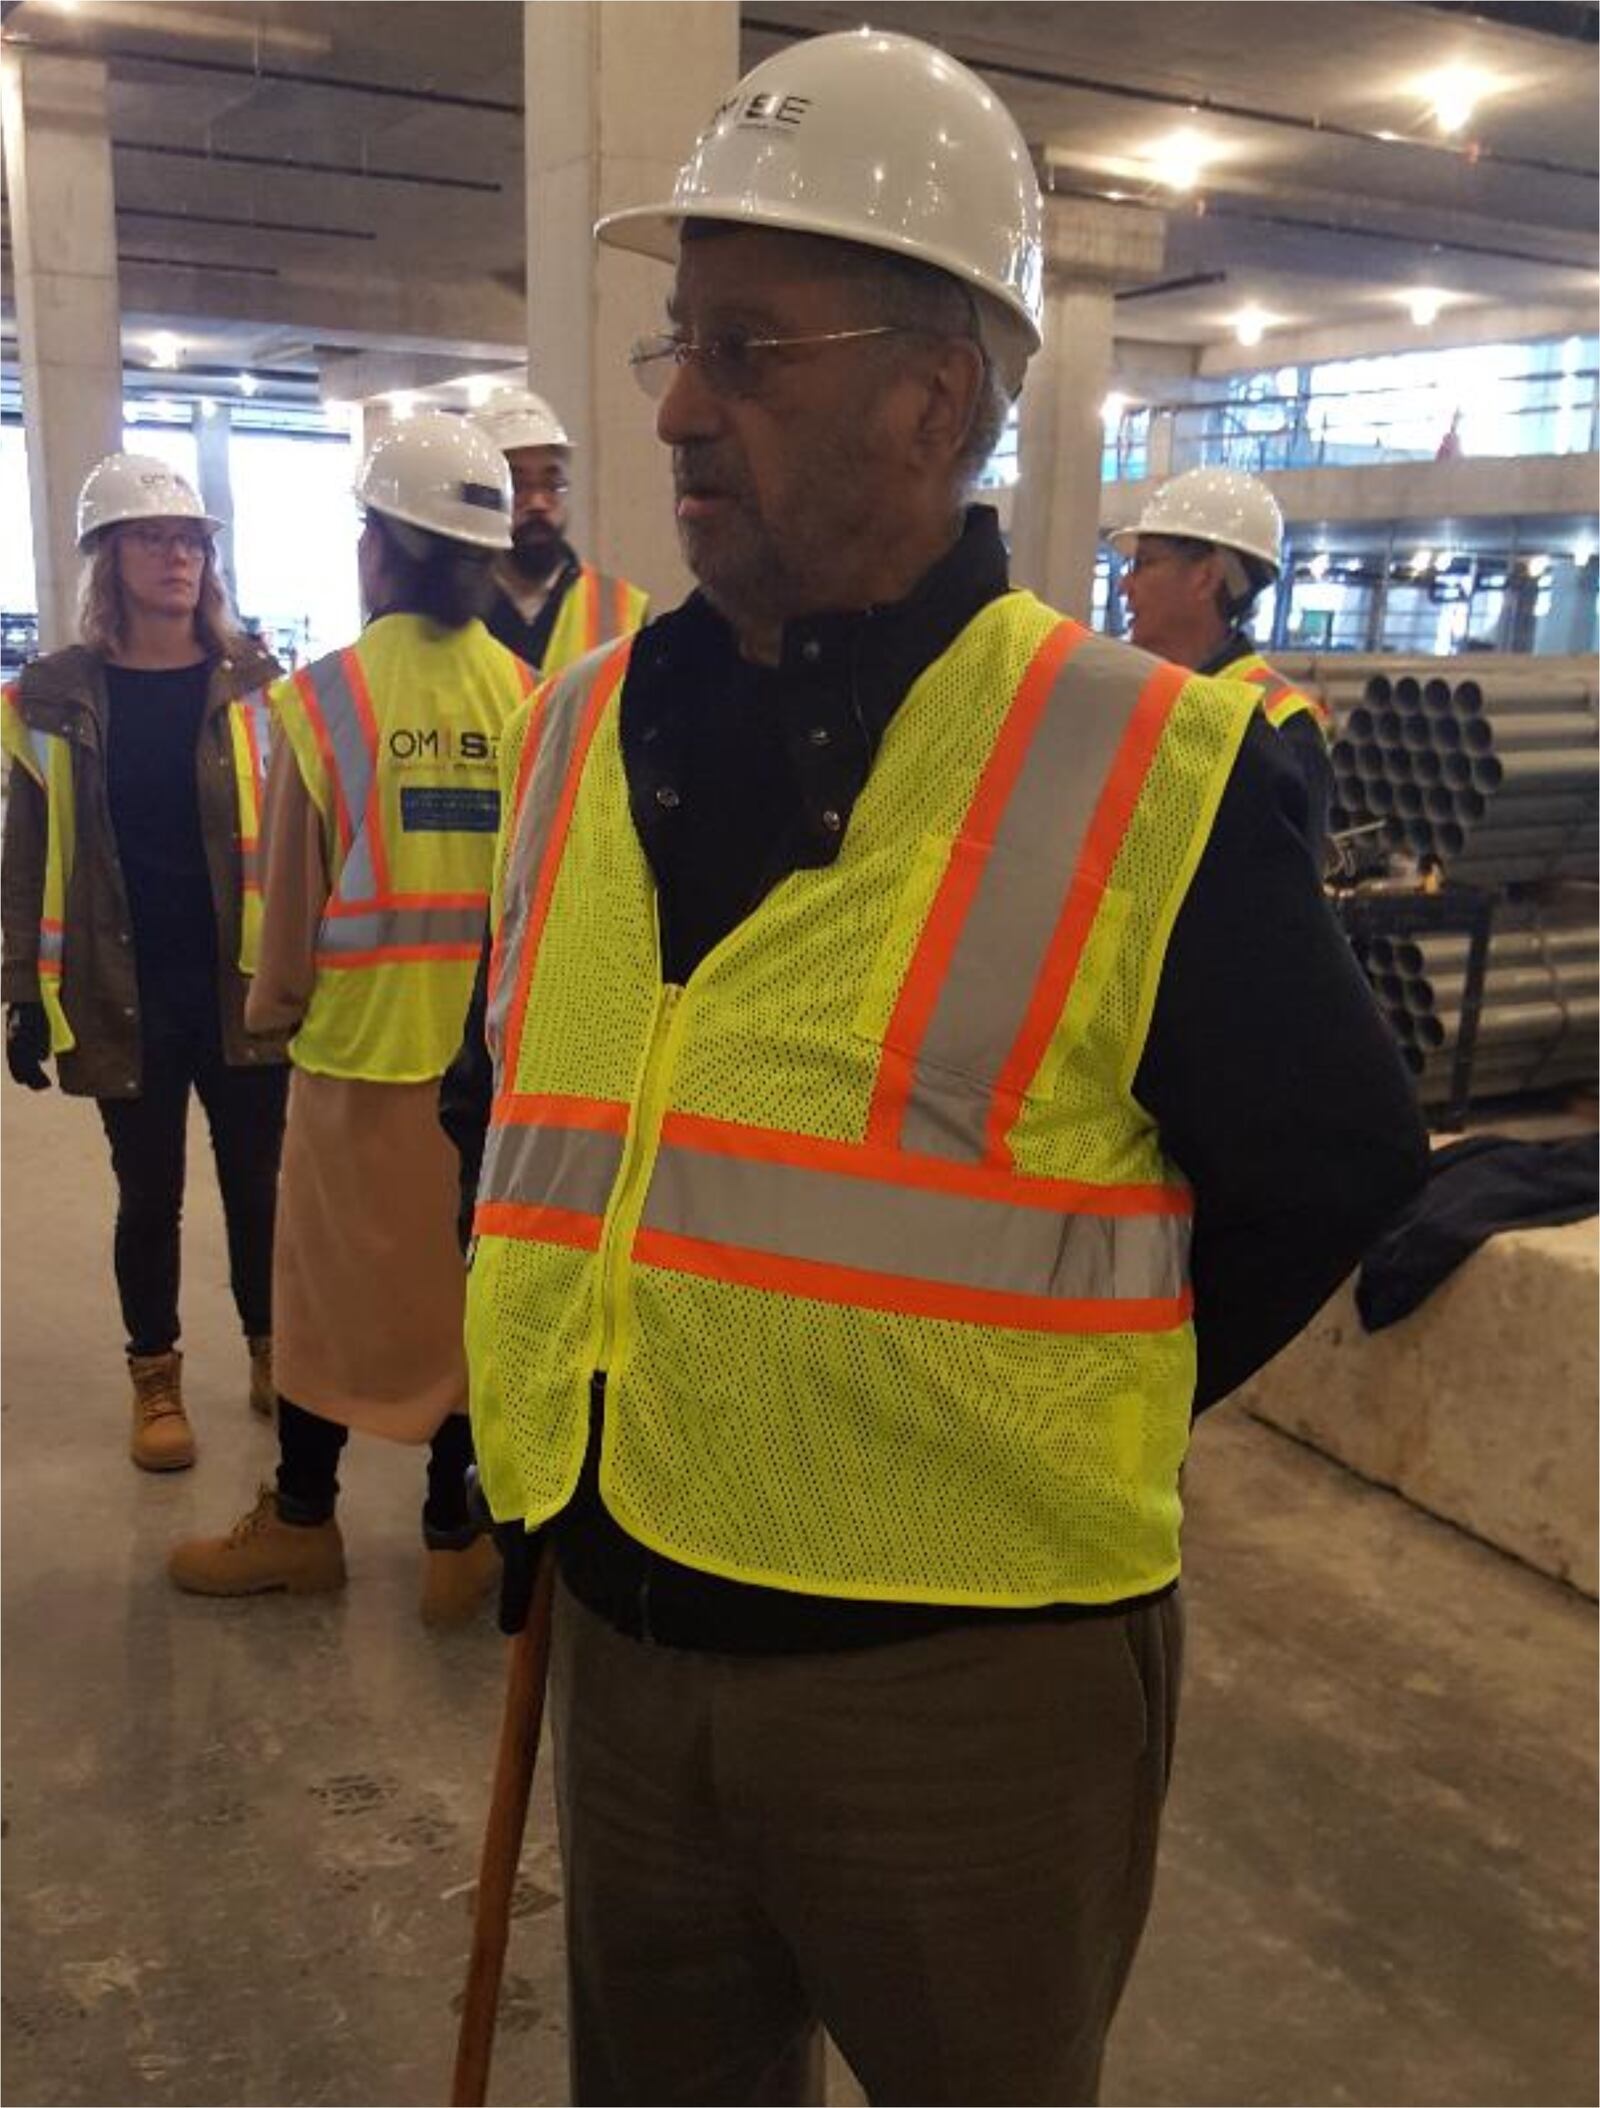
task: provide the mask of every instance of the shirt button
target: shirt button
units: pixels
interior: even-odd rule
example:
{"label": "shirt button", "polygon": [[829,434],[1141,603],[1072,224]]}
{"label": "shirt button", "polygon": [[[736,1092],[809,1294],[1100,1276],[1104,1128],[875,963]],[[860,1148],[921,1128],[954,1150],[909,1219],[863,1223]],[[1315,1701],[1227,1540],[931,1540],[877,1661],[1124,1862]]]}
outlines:
{"label": "shirt button", "polygon": [[118,932],[118,939],[119,943],[125,946],[131,942],[131,937],[128,931],[124,930]]}
{"label": "shirt button", "polygon": [[123,1006],[122,1014],[127,1018],[132,1019],[135,1015],[135,1010],[133,1006]]}
{"label": "shirt button", "polygon": [[802,643],[800,655],[803,660],[810,664],[814,664],[821,658],[821,644],[815,639],[809,639]]}
{"label": "shirt button", "polygon": [[656,792],[656,800],[659,805],[668,810],[676,809],[681,802],[679,793],[671,785],[662,785]]}
{"label": "shirt button", "polygon": [[821,813],[821,823],[825,830],[831,833],[838,833],[842,826],[842,818],[836,809],[828,808]]}
{"label": "shirt button", "polygon": [[827,746],[830,742],[831,735],[827,727],[819,725],[810,728],[807,736],[810,745],[815,748],[822,748]]}

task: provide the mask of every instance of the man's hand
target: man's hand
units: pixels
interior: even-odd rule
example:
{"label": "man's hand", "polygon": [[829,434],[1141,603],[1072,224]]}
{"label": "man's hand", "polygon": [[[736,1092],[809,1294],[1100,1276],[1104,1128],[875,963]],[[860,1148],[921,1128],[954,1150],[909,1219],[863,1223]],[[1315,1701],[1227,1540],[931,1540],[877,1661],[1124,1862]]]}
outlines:
{"label": "man's hand", "polygon": [[489,1530],[502,1561],[502,1575],[498,1606],[498,1621],[501,1632],[511,1638],[527,1624],[537,1571],[542,1532],[530,1532],[522,1521],[497,1522],[493,1519],[483,1494],[476,1464],[468,1470],[469,1511],[473,1519]]}
{"label": "man's hand", "polygon": [[43,1065],[50,1051],[49,1024],[43,1004],[39,1002],[21,1002],[8,1005],[6,1011],[6,1060],[11,1078],[33,1091],[50,1089],[50,1080]]}

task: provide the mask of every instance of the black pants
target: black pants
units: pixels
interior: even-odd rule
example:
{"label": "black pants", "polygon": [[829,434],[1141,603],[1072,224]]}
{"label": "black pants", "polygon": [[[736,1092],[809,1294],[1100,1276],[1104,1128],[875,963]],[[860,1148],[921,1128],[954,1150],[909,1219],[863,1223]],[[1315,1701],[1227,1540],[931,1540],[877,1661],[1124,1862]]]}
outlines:
{"label": "black pants", "polygon": [[[282,1519],[306,1525],[322,1523],[333,1515],[338,1495],[338,1463],[349,1434],[346,1428],[280,1396],[278,1410],[279,1460],[276,1485]],[[465,1473],[473,1460],[470,1424],[465,1414],[450,1414],[430,1442],[423,1524],[426,1540],[459,1538],[469,1527]]]}
{"label": "black pants", "polygon": [[278,1170],[289,1072],[284,1062],[232,1068],[223,1059],[215,981],[207,979],[141,988],[142,1086],[137,1098],[97,1100],[110,1145],[118,1196],[113,1259],[129,1353],[142,1355],[167,1352],[179,1339],[180,1230],[186,1171],[187,1117],[191,1087],[197,1092],[207,1115],[225,1218],[232,1294],[246,1336],[268,1335],[271,1330],[272,1247]]}

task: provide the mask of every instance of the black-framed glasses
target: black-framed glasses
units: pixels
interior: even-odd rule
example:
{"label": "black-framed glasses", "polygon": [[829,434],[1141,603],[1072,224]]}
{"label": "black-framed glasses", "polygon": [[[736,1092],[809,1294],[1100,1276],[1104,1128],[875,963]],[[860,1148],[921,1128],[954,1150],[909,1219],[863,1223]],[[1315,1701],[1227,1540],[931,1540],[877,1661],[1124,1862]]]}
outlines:
{"label": "black-framed glasses", "polygon": [[795,336],[756,336],[739,329],[727,329],[699,341],[671,332],[655,333],[636,342],[629,354],[629,364],[642,390],[654,400],[664,396],[677,369],[693,362],[710,388],[721,397],[751,396],[760,389],[766,354],[908,333],[903,325],[885,324],[872,326]]}

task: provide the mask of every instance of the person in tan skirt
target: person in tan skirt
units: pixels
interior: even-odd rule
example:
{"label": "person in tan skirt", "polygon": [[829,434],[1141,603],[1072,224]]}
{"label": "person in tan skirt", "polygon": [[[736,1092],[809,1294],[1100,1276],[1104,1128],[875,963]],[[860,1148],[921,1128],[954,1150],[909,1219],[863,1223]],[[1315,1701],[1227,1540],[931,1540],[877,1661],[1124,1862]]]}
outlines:
{"label": "person in tan skirt", "polygon": [[466,420],[442,415],[413,418],[379,438],[356,484],[367,515],[358,553],[368,623],[357,643],[280,682],[272,693],[279,738],[263,819],[266,871],[261,956],[246,1015],[252,1030],[295,1029],[274,1272],[279,1458],[276,1480],[226,1535],[177,1543],[167,1567],[179,1589],[207,1595],[332,1592],[347,1578],[336,1507],[339,1462],[350,1428],[429,1448],[422,1617],[432,1624],[464,1619],[492,1586],[498,1561],[467,1509],[466,1471],[471,1461],[454,1159],[436,1118],[437,1084],[459,1041],[485,916],[498,813],[497,756],[501,728],[532,687],[533,674],[482,627],[494,553],[509,546],[511,487],[502,456]]}

